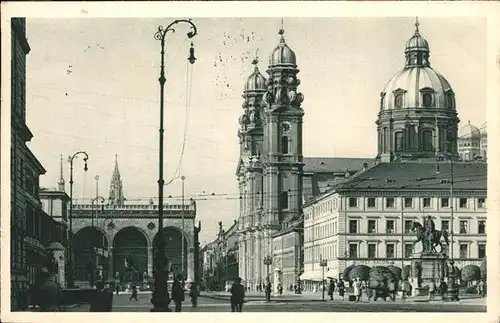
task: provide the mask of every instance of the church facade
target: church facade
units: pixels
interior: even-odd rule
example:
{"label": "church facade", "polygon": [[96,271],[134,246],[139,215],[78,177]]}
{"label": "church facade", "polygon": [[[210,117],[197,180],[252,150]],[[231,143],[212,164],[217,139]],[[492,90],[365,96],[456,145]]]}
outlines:
{"label": "church facade", "polygon": [[254,71],[246,80],[243,95],[244,101],[242,107],[244,111],[239,120],[238,134],[240,146],[240,156],[236,173],[238,179],[240,194],[240,206],[238,223],[239,275],[250,290],[254,290],[269,276],[275,289],[279,283],[286,287],[295,284],[303,270],[302,264],[303,254],[303,229],[302,206],[304,202],[351,176],[374,161],[361,158],[304,158],[302,151],[302,127],[304,112],[302,105],[304,97],[299,91],[298,67],[295,54],[285,41],[283,29],[280,29],[280,42],[270,55],[266,78],[259,70],[257,58],[253,61]]}
{"label": "church facade", "polygon": [[[141,281],[146,277],[152,277],[154,257],[158,239],[158,204],[152,200],[128,202],[124,195],[121,175],[116,160],[108,197],[104,198],[96,198],[89,202],[74,201],[72,215],[73,221],[75,265],[75,282],[85,284],[88,280],[90,268],[100,268],[107,279],[114,279],[118,275],[121,280],[130,280]],[[198,233],[201,225],[195,226],[196,212],[196,202],[191,199],[184,204],[166,199],[164,203],[164,236],[166,240],[165,254],[169,262],[169,271],[174,274],[183,274],[187,281],[193,281],[198,278],[197,267],[199,251]]]}

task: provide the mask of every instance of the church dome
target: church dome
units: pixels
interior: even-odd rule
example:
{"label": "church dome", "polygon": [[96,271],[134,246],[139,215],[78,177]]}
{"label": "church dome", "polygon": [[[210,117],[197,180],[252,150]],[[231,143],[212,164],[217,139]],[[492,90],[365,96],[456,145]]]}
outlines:
{"label": "church dome", "polygon": [[296,66],[296,56],[295,54],[286,43],[283,35],[285,30],[280,29],[279,33],[281,37],[279,45],[275,48],[270,56],[269,61],[269,65],[270,67],[278,65],[283,65]]}
{"label": "church dome", "polygon": [[417,29],[414,35],[406,42],[405,49],[405,53],[413,51],[425,51],[429,52],[429,46],[427,41],[422,37]]}
{"label": "church dome", "polygon": [[414,35],[406,42],[405,51],[406,61],[404,69],[393,76],[386,85],[381,94],[381,110],[406,109],[444,109],[455,110],[455,103],[453,90],[446,78],[431,67],[429,60],[429,47],[428,42],[420,35],[418,20],[416,21]]}
{"label": "church dome", "polygon": [[453,90],[445,77],[430,67],[408,67],[399,72],[389,80],[382,92],[382,99],[381,110],[417,108],[442,108],[455,110],[455,106]]}
{"label": "church dome", "polygon": [[247,91],[259,91],[266,90],[266,81],[265,77],[261,74],[257,66],[258,61],[259,60],[255,59],[251,63],[255,66],[254,71],[247,79],[245,83],[245,87],[244,90]]}
{"label": "church dome", "polygon": [[479,129],[475,126],[470,123],[470,121],[459,130],[458,137],[461,139],[479,139],[481,135],[481,133]]}

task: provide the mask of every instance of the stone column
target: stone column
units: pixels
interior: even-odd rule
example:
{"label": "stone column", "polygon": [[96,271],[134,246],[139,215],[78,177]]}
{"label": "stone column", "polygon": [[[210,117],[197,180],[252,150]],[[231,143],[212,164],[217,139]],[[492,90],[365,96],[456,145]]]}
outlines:
{"label": "stone column", "polygon": [[147,269],[148,275],[152,276],[153,274],[153,247],[147,247]]}
{"label": "stone column", "polygon": [[262,235],[260,231],[258,231],[257,233],[256,231],[257,245],[257,249],[256,254],[257,254],[256,258],[257,278],[258,282],[262,281],[262,263],[263,259],[262,250]]}
{"label": "stone column", "polygon": [[114,248],[112,247],[108,247],[108,277],[110,281],[113,281],[114,279]]}
{"label": "stone column", "polygon": [[194,281],[195,277],[194,276],[194,248],[190,247],[187,256],[187,282],[191,282]]}

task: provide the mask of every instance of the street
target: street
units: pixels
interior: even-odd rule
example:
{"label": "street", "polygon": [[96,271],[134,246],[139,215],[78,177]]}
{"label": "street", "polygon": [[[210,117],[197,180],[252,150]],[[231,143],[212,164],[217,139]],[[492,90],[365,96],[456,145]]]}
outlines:
{"label": "street", "polygon": [[[443,303],[442,301],[426,302],[403,301],[399,300],[393,302],[380,300],[376,302],[369,302],[365,300],[358,303],[346,301],[342,301],[339,299],[333,301],[329,300],[322,302],[320,294],[318,299],[313,299],[309,296],[300,296],[284,295],[280,297],[274,297],[271,303],[265,303],[263,297],[257,296],[250,297],[243,307],[243,312],[486,312],[486,299],[481,299],[465,300],[458,303]],[[197,308],[192,308],[189,297],[183,304],[183,312],[230,312],[229,300],[223,295],[202,294],[199,299]],[[149,293],[141,293],[138,297],[138,301],[133,300],[129,300],[130,294],[126,294],[114,295],[113,304],[113,312],[148,312],[152,307]],[[89,305],[86,304],[67,310],[71,312],[89,312]],[[175,308],[171,302],[170,309]]]}

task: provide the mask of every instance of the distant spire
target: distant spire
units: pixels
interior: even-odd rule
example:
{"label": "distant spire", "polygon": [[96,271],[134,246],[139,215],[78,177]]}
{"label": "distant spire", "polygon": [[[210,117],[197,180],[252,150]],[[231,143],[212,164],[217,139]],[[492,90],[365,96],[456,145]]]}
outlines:
{"label": "distant spire", "polygon": [[115,164],[110,186],[109,199],[111,204],[119,205],[123,205],[125,199],[123,193],[123,186],[120,173],[119,170],[117,158],[117,155],[115,155]]}
{"label": "distant spire", "polygon": [[61,191],[65,191],[65,182],[63,174],[63,156],[61,153],[60,158],[60,176],[58,182],[57,181],[58,186],[58,190]]}

